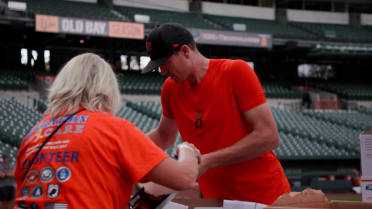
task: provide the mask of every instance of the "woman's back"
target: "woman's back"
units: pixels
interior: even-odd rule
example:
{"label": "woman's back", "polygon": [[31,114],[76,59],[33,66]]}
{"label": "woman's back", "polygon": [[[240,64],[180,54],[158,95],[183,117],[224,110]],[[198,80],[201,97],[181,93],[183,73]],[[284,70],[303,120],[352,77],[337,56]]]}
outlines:
{"label": "woman's back", "polygon": [[[168,156],[148,139],[144,134],[128,121],[113,116],[107,113],[97,113],[85,110],[73,117],[68,122],[60,128],[42,150],[32,166],[28,171],[24,183],[18,182],[17,203],[23,202],[28,205],[37,204],[39,208],[50,207],[65,203],[68,208],[125,208],[131,191],[132,184],[136,183],[156,165]],[[38,147],[45,139],[65,118],[61,117],[51,120],[48,116],[32,129],[32,133],[27,136],[22,143],[19,156],[28,156],[25,160],[17,158],[17,173],[24,174],[27,169],[27,165],[35,154]],[[148,165],[144,167],[140,165]]]}

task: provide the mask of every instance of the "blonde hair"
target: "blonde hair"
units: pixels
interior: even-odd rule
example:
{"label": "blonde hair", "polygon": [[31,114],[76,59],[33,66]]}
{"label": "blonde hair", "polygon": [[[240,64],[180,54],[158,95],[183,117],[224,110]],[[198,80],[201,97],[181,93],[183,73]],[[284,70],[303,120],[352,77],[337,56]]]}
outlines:
{"label": "blonde hair", "polygon": [[50,114],[53,119],[58,115],[65,112],[66,115],[74,113],[81,106],[91,111],[100,112],[107,112],[112,114],[116,113],[120,105],[120,94],[116,77],[110,65],[103,59],[97,55],[92,53],[87,53],[76,56],[68,61],[59,73],[49,91],[48,100],[49,100],[49,104],[45,114]]}

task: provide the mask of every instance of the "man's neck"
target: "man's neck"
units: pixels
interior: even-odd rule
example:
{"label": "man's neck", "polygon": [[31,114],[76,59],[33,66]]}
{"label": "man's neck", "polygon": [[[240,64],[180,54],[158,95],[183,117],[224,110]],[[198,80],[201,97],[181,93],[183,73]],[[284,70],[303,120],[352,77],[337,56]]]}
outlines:
{"label": "man's neck", "polygon": [[210,60],[203,56],[199,54],[201,56],[198,56],[196,60],[193,64],[194,68],[194,71],[191,78],[188,80],[190,85],[190,86],[194,86],[198,84],[199,84],[206,74],[208,70],[209,66],[209,62]]}

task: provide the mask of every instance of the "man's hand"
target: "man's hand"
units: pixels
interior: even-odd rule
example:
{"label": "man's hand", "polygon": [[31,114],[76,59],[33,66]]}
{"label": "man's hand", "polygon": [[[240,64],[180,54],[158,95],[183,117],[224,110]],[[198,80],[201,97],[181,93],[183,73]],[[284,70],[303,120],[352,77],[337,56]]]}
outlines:
{"label": "man's hand", "polygon": [[201,160],[199,164],[199,176],[197,177],[201,177],[210,167],[208,164],[208,159],[206,154],[205,154],[201,156]]}

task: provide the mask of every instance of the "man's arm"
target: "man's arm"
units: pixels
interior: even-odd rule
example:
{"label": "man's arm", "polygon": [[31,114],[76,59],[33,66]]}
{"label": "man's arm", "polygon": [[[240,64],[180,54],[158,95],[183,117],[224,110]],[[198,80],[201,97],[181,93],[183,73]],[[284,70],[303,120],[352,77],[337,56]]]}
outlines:
{"label": "man's arm", "polygon": [[274,149],[279,146],[279,140],[277,128],[273,117],[268,104],[264,103],[244,113],[244,117],[247,124],[248,124],[252,127],[253,131],[249,134],[231,146],[220,150],[202,155],[202,159],[199,168],[199,175],[201,175],[205,172],[210,168],[237,163],[251,159],[255,158],[265,153]]}
{"label": "man's arm", "polygon": [[161,148],[165,150],[171,147],[174,143],[178,133],[178,130],[177,125],[175,120],[162,115],[159,123],[158,127],[151,131],[148,135],[154,142],[156,144]]}

